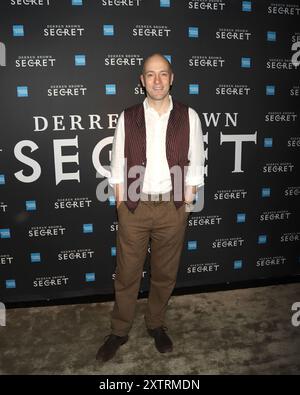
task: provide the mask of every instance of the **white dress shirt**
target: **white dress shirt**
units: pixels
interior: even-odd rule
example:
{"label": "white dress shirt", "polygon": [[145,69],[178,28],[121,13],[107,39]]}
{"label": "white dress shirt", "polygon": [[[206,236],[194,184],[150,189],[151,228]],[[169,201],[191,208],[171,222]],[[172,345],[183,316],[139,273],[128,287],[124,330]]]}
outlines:
{"label": "white dress shirt", "polygon": [[[146,153],[147,161],[142,192],[149,194],[166,193],[172,190],[172,185],[169,167],[166,156],[166,133],[170,113],[173,107],[172,97],[170,96],[170,105],[168,110],[161,115],[149,105],[147,98],[143,102],[145,116],[146,132]],[[200,119],[196,111],[189,107],[188,111],[190,128],[190,136],[188,156],[189,164],[185,180],[185,185],[201,187],[204,183],[204,163],[205,159],[203,137]],[[108,180],[111,186],[115,184],[120,184],[124,182],[124,145],[125,139],[124,110],[119,117],[114,136],[111,163],[111,176]]]}

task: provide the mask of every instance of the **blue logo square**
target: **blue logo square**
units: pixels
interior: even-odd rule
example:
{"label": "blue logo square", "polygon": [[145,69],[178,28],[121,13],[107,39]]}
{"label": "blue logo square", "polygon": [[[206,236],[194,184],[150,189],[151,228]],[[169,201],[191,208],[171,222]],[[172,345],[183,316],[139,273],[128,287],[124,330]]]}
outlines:
{"label": "blue logo square", "polygon": [[234,260],[234,269],[241,269],[242,267],[242,263],[243,265],[242,260]]}
{"label": "blue logo square", "polygon": [[265,137],[267,138],[264,138],[264,147],[268,148],[272,147],[273,143],[273,138],[269,137]]}
{"label": "blue logo square", "polygon": [[261,190],[261,196],[264,197],[269,197],[271,193],[271,188],[267,187],[263,188]]}
{"label": "blue logo square", "polygon": [[245,222],[246,214],[244,213],[238,213],[237,216],[237,223],[240,223]]}
{"label": "blue logo square", "polygon": [[258,244],[265,244],[267,241],[267,235],[259,235],[258,240]]}
{"label": "blue logo square", "polygon": [[40,263],[41,261],[41,257],[40,253],[32,253],[30,254],[31,262],[32,263]]}
{"label": "blue logo square", "polygon": [[3,228],[1,229],[0,230],[0,238],[2,239],[7,238],[11,238],[10,231],[10,229],[8,228]]}
{"label": "blue logo square", "polygon": [[189,84],[189,94],[192,95],[198,95],[199,93],[199,84]]}
{"label": "blue logo square", "polygon": [[197,250],[197,241],[188,241],[188,250]]}
{"label": "blue logo square", "polygon": [[6,184],[5,183],[5,175],[4,174],[0,174],[0,185]]}
{"label": "blue logo square", "polygon": [[116,84],[106,84],[105,87],[105,91],[106,95],[116,95]]}
{"label": "blue logo square", "polygon": [[164,55],[165,59],[171,64],[172,63],[172,59],[171,55]]}
{"label": "blue logo square", "polygon": [[83,233],[93,233],[93,224],[83,224]]}
{"label": "blue logo square", "polygon": [[13,36],[15,37],[24,36],[24,26],[22,25],[13,25]]}
{"label": "blue logo square", "polygon": [[26,204],[26,210],[28,211],[32,211],[36,210],[36,201],[34,200],[29,200],[25,202]]}
{"label": "blue logo square", "polygon": [[276,40],[276,32],[272,31],[267,31],[267,41],[270,41],[275,42]]}
{"label": "blue logo square", "polygon": [[199,28],[197,27],[189,27],[188,30],[188,37],[191,38],[198,38],[199,36]]}
{"label": "blue logo square", "polygon": [[242,57],[241,60],[241,67],[244,68],[251,68],[251,58],[247,57]]}
{"label": "blue logo square", "polygon": [[83,0],[72,0],[72,6],[82,6],[83,4]]}
{"label": "blue logo square", "polygon": [[275,95],[275,85],[267,85],[266,88],[266,95]]}
{"label": "blue logo square", "polygon": [[95,273],[87,273],[86,272],[85,277],[86,282],[94,282],[95,280]]}
{"label": "blue logo square", "polygon": [[28,97],[28,87],[26,86],[18,86],[17,89],[17,97]]}
{"label": "blue logo square", "polygon": [[242,11],[245,12],[251,12],[252,10],[252,8],[251,1],[242,1]]}
{"label": "blue logo square", "polygon": [[84,55],[75,55],[75,66],[85,66],[86,64],[86,56]]}
{"label": "blue logo square", "polygon": [[6,288],[16,288],[16,281],[13,279],[9,279],[11,280],[6,280]]}
{"label": "blue logo square", "polygon": [[160,0],[160,7],[164,8],[169,7],[170,7],[170,0]]}
{"label": "blue logo square", "polygon": [[116,247],[114,246],[115,247],[111,247],[111,256],[116,256]]}
{"label": "blue logo square", "polygon": [[104,36],[114,36],[114,25],[103,25],[103,32]]}

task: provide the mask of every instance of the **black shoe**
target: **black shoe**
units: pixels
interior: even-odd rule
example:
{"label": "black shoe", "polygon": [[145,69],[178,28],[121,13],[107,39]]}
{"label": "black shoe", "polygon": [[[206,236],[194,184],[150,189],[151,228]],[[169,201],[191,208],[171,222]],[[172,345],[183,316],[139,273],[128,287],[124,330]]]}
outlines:
{"label": "black shoe", "polygon": [[162,327],[157,327],[159,328],[152,329],[148,329],[148,332],[150,336],[154,338],[155,342],[155,345],[157,349],[160,353],[164,353],[171,352],[173,349],[173,344],[171,340],[167,334],[166,333],[166,329],[168,328]]}
{"label": "black shoe", "polygon": [[101,359],[104,363],[105,362],[113,358],[119,348],[128,341],[128,336],[124,336],[122,337],[112,334],[107,337],[107,338],[105,342],[100,348],[97,353],[96,357],[97,361]]}

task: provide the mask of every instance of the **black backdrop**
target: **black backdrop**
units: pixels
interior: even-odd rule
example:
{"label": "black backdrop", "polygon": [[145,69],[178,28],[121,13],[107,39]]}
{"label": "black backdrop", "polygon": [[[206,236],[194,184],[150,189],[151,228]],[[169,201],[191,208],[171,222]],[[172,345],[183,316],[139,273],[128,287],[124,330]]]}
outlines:
{"label": "black backdrop", "polygon": [[[0,156],[0,300],[4,302],[33,301],[112,293],[115,264],[117,218],[113,199],[99,201],[97,192],[106,178],[114,129],[118,115],[123,109],[145,99],[138,82],[142,60],[153,52],[161,52],[171,61],[176,76],[171,95],[195,109],[200,114],[205,144],[205,187],[199,195],[204,203],[202,211],[191,214],[176,288],[207,284],[224,284],[264,278],[268,279],[300,275],[299,234],[299,146],[299,64],[300,58],[299,1],[291,2],[223,0],[202,1],[196,0],[48,0],[2,0],[0,7],[1,116]],[[149,268],[146,261],[141,291],[147,291]]]}

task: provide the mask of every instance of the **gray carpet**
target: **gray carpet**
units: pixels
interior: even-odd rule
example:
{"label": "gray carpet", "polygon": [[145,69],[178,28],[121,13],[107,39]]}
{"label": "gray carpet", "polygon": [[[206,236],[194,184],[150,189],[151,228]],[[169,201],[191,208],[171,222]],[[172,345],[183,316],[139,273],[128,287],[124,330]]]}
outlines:
{"label": "gray carpet", "polygon": [[300,302],[300,283],[239,290],[205,293],[171,297],[168,313],[168,323],[169,333],[174,342],[174,352],[166,354],[159,354],[154,347],[153,340],[146,333],[143,317],[146,300],[141,298],[138,302],[136,318],[128,343],[122,346],[115,358],[105,364],[95,361],[95,355],[110,327],[109,318],[113,302],[15,309],[8,309],[6,327],[0,327],[0,373],[5,374],[240,374],[300,374],[300,326],[296,327],[291,324],[292,311],[291,307],[294,302]]}

